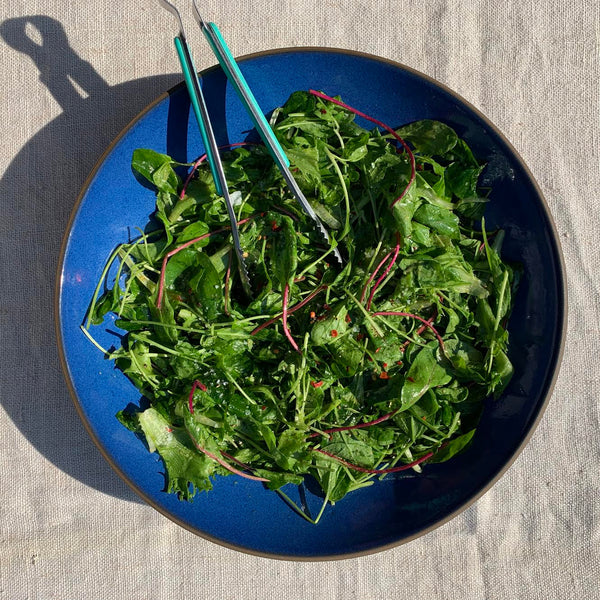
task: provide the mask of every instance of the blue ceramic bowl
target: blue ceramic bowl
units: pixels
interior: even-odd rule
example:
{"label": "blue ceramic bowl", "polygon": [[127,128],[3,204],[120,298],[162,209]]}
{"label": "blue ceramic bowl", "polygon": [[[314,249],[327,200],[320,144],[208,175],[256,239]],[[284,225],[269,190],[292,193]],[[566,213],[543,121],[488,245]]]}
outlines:
{"label": "blue ceramic bowl", "polygon": [[[483,182],[494,189],[486,217],[489,227],[500,226],[506,230],[505,257],[523,264],[524,274],[509,327],[511,336],[510,356],[515,368],[514,378],[500,400],[488,402],[471,449],[447,463],[424,466],[423,474],[403,473],[351,494],[326,511],[317,527],[300,518],[274,493],[254,482],[235,477],[217,477],[212,492],[199,494],[191,504],[164,492],[163,467],[158,455],[149,453],[143,443],[116,420],[115,414],[129,403],[139,404],[138,391],[84,336],[79,328],[105,261],[113,248],[133,235],[133,227],[144,227],[154,207],[154,193],[137,182],[130,168],[131,153],[138,147],[150,147],[185,163],[203,152],[196,123],[190,115],[187,91],[181,85],[160,97],[120,134],[98,163],[77,201],[64,241],[57,292],[57,324],[60,353],[77,410],[94,441],[110,464],[143,499],[175,522],[208,539],[239,550],[272,557],[302,560],[331,559],[370,553],[404,543],[448,521],[477,499],[502,475],[528,441],[548,401],[562,353],[565,317],[564,269],[556,233],[540,190],[515,150],[487,119],[454,93],[429,78],[396,63],[363,54],[323,49],[290,49],[243,57],[240,66],[265,113],[284,103],[293,90],[321,89],[394,126],[425,118],[438,119],[452,126],[471,146],[476,156],[487,163]],[[243,140],[253,126],[220,69],[214,68],[204,73],[204,88],[220,145]],[[109,325],[93,332],[106,347],[118,341]],[[307,505],[315,513],[322,500],[307,492]]]}

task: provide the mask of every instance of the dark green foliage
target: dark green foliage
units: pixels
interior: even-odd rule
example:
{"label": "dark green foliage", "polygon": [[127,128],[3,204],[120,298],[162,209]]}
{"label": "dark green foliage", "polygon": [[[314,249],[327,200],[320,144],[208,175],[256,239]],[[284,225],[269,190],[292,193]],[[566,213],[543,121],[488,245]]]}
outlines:
{"label": "dark green foliage", "polygon": [[[314,450],[319,449],[360,468],[380,470],[412,462],[433,452],[430,462],[446,461],[469,444],[485,397],[501,393],[512,375],[505,324],[510,312],[515,281],[512,269],[500,259],[502,232],[487,234],[479,219],[486,200],[476,185],[482,169],[467,146],[448,125],[428,120],[406,125],[398,131],[414,149],[418,175],[405,197],[391,208],[411,176],[407,157],[376,130],[369,132],[357,126],[348,111],[298,91],[274,114],[273,127],[290,159],[299,184],[339,244],[347,264],[341,273],[327,263],[330,253],[299,210],[267,152],[260,145],[234,149],[223,156],[239,220],[251,218],[239,227],[255,295],[250,302],[243,293],[232,260],[227,214],[222,199],[216,195],[207,164],[202,165],[180,200],[182,186],[170,158],[147,149],[134,152],[133,168],[157,188],[157,216],[162,230],[117,249],[122,271],[117,284],[91,302],[87,327],[100,324],[108,311],[117,313],[117,325],[128,332],[123,347],[109,355],[149,401],[149,409],[119,413],[121,423],[145,437],[151,451],[158,451],[165,463],[168,489],[189,500],[196,490],[211,489],[210,476],[230,472],[202,450],[241,470],[266,479],[270,489],[301,482],[304,474],[314,475],[330,502],[370,483],[377,474],[362,472]],[[288,328],[301,352],[294,351],[280,320],[285,286],[289,286]],[[372,422],[386,416],[378,425],[324,434],[318,432]],[[164,263],[164,298],[158,309],[159,282]],[[209,232],[214,233],[178,252],[173,250]],[[388,272],[368,305],[371,291],[387,268]],[[377,312],[402,312],[412,316],[377,316]],[[369,279],[378,264],[394,252],[377,274]],[[322,285],[322,289],[300,308],[294,309]],[[414,317],[430,320],[434,331]],[[256,328],[274,318],[269,327]]]}

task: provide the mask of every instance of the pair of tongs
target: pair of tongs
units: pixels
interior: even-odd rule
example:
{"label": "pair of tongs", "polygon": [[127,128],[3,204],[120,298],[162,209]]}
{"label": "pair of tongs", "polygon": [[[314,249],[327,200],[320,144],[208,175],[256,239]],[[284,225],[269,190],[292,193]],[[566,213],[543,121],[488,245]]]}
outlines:
{"label": "pair of tongs", "polygon": [[[290,170],[290,162],[268,123],[218,28],[214,23],[204,21],[197,7],[195,0],[193,2],[194,16],[222,68],[248,112],[256,128],[292,192],[304,211],[313,221],[320,234],[326,242],[330,243],[329,234],[300,189]],[[167,0],[159,0],[159,3],[175,17],[179,26],[179,34],[174,41],[193,109],[198,123],[217,193],[224,197],[231,223],[232,234],[242,285],[249,295],[251,289],[248,272],[240,243],[238,227],[221,159],[202,90],[186,37],[181,17],[176,7]],[[344,263],[339,252],[335,247],[333,253],[340,266]]]}

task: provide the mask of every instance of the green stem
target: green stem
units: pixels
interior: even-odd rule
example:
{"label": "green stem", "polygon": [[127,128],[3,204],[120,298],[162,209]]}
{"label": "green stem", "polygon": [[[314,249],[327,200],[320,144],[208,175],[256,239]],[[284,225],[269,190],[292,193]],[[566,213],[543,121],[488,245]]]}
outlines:
{"label": "green stem", "polygon": [[[299,507],[280,489],[276,489],[276,493],[280,495],[285,502],[300,516],[313,525],[317,525],[317,520],[314,520]],[[319,518],[321,517],[322,511],[319,514]]]}
{"label": "green stem", "polygon": [[95,309],[100,291],[110,268],[111,268],[112,264],[118,255],[120,250],[124,245],[120,243],[110,255],[97,283],[85,320],[85,329],[89,330],[91,323],[93,313]]}
{"label": "green stem", "polygon": [[152,340],[136,334],[130,331],[129,336],[131,338],[141,342],[158,348],[169,354],[180,357],[186,358],[185,353],[178,352],[159,343]]}
{"label": "green stem", "polygon": [[382,331],[375,322],[374,320],[368,312],[355,296],[350,292],[346,289],[344,289],[345,294],[350,298],[351,298],[356,305],[363,313],[367,321],[375,331],[379,337],[384,337],[384,333]]}
{"label": "green stem", "polygon": [[488,374],[490,373],[493,365],[494,354],[496,342],[496,338],[495,338],[503,312],[504,306],[504,298],[508,281],[508,271],[504,271],[504,273],[501,285],[494,325],[492,343],[491,341],[489,352],[489,362],[487,368]]}
{"label": "green stem", "polygon": [[332,154],[325,146],[325,151],[329,158],[340,181],[345,203],[345,217],[344,228],[338,239],[339,242],[350,232],[350,201],[348,192],[344,178],[334,154]]}
{"label": "green stem", "polygon": [[80,325],[80,328],[84,334],[92,344],[104,354],[109,356],[109,352],[100,345],[84,326],[85,325]]}
{"label": "green stem", "polygon": [[329,254],[333,252],[335,246],[331,246],[326,252],[319,256],[316,260],[311,263],[299,273],[296,277],[299,278],[303,277],[309,271],[316,266],[326,258]]}

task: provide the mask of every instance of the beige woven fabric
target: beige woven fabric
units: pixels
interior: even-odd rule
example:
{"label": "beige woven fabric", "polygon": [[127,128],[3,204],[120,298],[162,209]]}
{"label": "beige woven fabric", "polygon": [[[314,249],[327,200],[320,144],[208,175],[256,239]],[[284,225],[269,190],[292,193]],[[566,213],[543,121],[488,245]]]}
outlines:
{"label": "beige woven fabric", "polygon": [[[76,417],[59,365],[52,326],[54,273],[62,234],[78,191],[99,155],[126,123],[152,99],[181,78],[168,41],[174,25],[154,0],[75,2],[67,0],[13,0],[0,6],[0,349],[0,495],[0,599],[283,599],[347,599],[592,600],[600,598],[600,442],[599,311],[600,67],[600,5],[595,0],[278,0],[223,0],[203,3],[203,12],[220,25],[236,55],[285,46],[331,46],[368,52],[403,62],[451,86],[495,122],[521,153],[545,193],[562,241],[569,277],[570,325],[563,365],[549,408],[528,447],[504,477],[483,498],[453,521],[408,545],[372,556],[331,563],[289,563],[243,555],[197,538],[139,502],[103,460]],[[200,69],[215,62],[206,45],[197,43],[196,62]]]}

